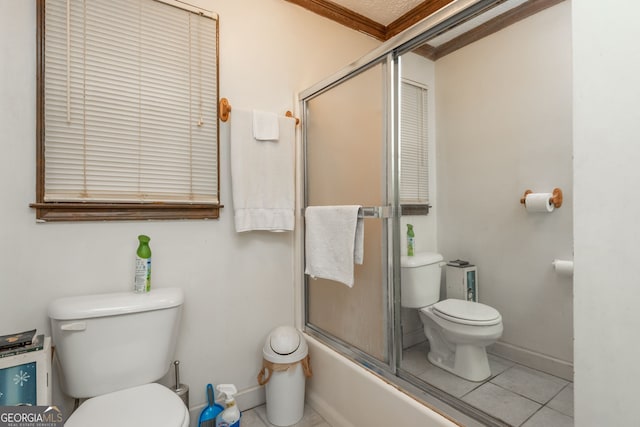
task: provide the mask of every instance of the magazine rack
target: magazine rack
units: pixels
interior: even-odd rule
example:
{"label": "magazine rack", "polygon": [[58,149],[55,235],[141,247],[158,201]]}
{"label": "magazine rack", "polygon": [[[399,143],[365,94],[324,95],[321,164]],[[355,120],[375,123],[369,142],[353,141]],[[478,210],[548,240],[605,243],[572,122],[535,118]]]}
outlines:
{"label": "magazine rack", "polygon": [[16,351],[16,354],[0,356],[0,406],[31,405],[51,405],[51,342],[50,337],[45,337],[42,349],[22,352]]}

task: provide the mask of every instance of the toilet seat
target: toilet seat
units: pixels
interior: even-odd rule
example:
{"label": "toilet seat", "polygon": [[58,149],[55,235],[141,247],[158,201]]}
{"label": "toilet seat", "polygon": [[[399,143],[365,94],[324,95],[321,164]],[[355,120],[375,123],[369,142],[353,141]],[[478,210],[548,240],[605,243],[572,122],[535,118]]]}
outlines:
{"label": "toilet seat", "polygon": [[88,426],[97,427],[142,427],[146,426],[175,427],[187,427],[189,423],[189,413],[183,402],[176,394],[166,387],[156,383],[151,383],[91,398],[84,402],[69,418],[64,427],[84,427]]}
{"label": "toilet seat", "polygon": [[481,303],[474,302],[457,299],[448,299],[439,302],[433,305],[433,313],[439,317],[455,323],[468,325],[483,326],[489,326],[498,324],[502,321],[500,313],[492,307]]}

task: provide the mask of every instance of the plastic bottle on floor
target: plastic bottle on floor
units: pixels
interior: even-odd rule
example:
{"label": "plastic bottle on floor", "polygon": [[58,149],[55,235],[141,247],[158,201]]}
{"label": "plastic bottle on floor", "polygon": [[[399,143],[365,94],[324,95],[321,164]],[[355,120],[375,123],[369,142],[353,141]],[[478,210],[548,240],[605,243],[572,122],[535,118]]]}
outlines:
{"label": "plastic bottle on floor", "polygon": [[240,427],[240,417],[242,416],[233,396],[238,393],[236,387],[232,384],[221,384],[216,387],[220,394],[224,395],[225,403],[225,409],[217,418],[216,427]]}

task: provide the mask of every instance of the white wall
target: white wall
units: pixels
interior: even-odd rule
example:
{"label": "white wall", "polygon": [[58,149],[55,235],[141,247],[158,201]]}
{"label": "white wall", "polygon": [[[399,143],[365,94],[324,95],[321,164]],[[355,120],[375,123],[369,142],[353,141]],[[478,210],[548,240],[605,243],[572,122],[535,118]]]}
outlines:
{"label": "white wall", "polygon": [[[0,0],[0,142],[3,153],[0,160],[0,334],[33,328],[48,332],[47,303],[57,297],[87,293],[126,291],[132,288],[134,254],[138,234],[149,234],[153,253],[153,287],[179,286],[185,290],[186,300],[177,355],[181,362],[183,382],[189,384],[192,408],[205,402],[205,383],[233,382],[242,390],[257,386],[256,376],[261,362],[261,349],[267,334],[275,326],[294,323],[293,233],[254,232],[236,235],[233,225],[229,170],[228,124],[221,125],[221,199],[225,207],[217,221],[104,222],[36,224],[34,211],[28,205],[35,200],[35,52],[36,43],[35,1]],[[227,97],[234,108],[255,108],[281,112],[295,110],[295,94],[378,46],[378,42],[281,0],[248,0],[240,1],[202,0],[197,3],[220,14],[220,96]]]}
{"label": "white wall", "polygon": [[[571,378],[573,334],[572,313],[572,283],[570,278],[557,276],[552,267],[553,258],[572,260],[572,227],[573,205],[572,201],[571,52],[570,2],[563,2],[474,43],[436,61],[436,97],[438,200],[438,248],[446,259],[466,259],[478,266],[479,300],[496,308],[503,316],[504,332],[496,351],[516,358],[538,356],[532,366]],[[564,190],[565,200],[561,208],[550,214],[528,214],[519,202],[526,188],[538,192],[550,192],[555,186]]]}
{"label": "white wall", "polygon": [[640,199],[636,196],[640,175],[640,110],[637,103],[640,98],[640,51],[636,45],[640,35],[640,4],[631,0],[618,1],[605,6],[597,0],[580,0],[572,4],[574,90],[575,258],[575,425],[588,427],[638,425],[640,413],[637,397],[637,389],[640,376],[638,333],[640,329],[638,268],[640,228]]}
{"label": "white wall", "polygon": [[[401,77],[426,86],[428,91],[427,104],[428,141],[429,191],[429,204],[434,207],[428,215],[414,216],[402,216],[400,228],[401,236],[401,255],[407,255],[407,239],[406,232],[408,223],[413,225],[415,236],[415,252],[437,252],[437,215],[438,211],[436,161],[436,111],[435,101],[436,95],[435,72],[435,62],[420,55],[409,52],[402,55],[400,61],[401,69],[400,73]],[[408,348],[426,339],[423,326],[416,309],[401,308],[401,320],[403,336],[402,348]]]}
{"label": "white wall", "polygon": [[[436,113],[435,96],[436,98],[435,63],[417,54],[409,52],[401,56],[401,77],[420,84],[426,86],[428,90],[427,107],[428,138],[429,150],[428,154],[429,168],[429,203],[434,206],[438,205],[437,194],[436,155],[436,125],[435,121]],[[402,237],[401,254],[405,256],[407,252],[406,237],[407,223],[413,224],[415,235],[415,251],[420,252],[437,251],[437,208],[425,216],[402,216],[401,221],[401,230]]]}

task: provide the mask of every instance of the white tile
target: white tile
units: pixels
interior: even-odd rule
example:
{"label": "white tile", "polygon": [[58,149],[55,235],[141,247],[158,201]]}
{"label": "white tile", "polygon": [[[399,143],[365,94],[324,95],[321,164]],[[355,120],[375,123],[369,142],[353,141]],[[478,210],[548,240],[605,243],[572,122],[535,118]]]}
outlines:
{"label": "white tile", "polygon": [[487,354],[491,373],[491,377],[497,376],[511,367],[515,365],[515,362],[513,362],[495,355]]}
{"label": "white tile", "polygon": [[[305,403],[303,417],[299,422],[292,425],[292,427],[310,427],[329,426],[326,422],[313,408],[306,404]],[[267,406],[263,405],[253,409],[267,427],[275,427],[273,424],[269,423],[266,412],[266,407]],[[244,427],[244,423],[240,424]]]}
{"label": "white tile", "polygon": [[482,384],[477,382],[472,382],[459,377],[430,363],[429,363],[426,370],[417,377],[440,389],[456,397],[461,397],[468,393]]}
{"label": "white tile", "polygon": [[430,364],[427,359],[427,355],[428,347],[425,341],[403,351],[401,365],[400,363],[401,368],[414,375],[418,376],[427,370]]}
{"label": "white tile", "polygon": [[568,416],[547,407],[543,407],[521,426],[524,427],[574,427],[574,419]]}
{"label": "white tile", "polygon": [[241,427],[266,427],[266,425],[260,418],[257,413],[256,408],[251,410],[242,412],[241,421]]}
{"label": "white tile", "polygon": [[559,392],[547,405],[547,406],[560,412],[565,415],[573,417],[574,410],[573,383],[571,383]]}
{"label": "white tile", "polygon": [[493,383],[542,404],[546,403],[568,384],[568,382],[560,378],[519,365],[515,365],[494,378],[490,380]]}
{"label": "white tile", "polygon": [[539,409],[541,405],[503,388],[488,382],[464,396],[462,400],[491,415],[515,426],[519,426]]}
{"label": "white tile", "polygon": [[[401,368],[416,376],[420,376],[434,366],[427,360],[427,354],[429,349],[428,342],[426,341],[411,347],[403,351],[401,364]],[[498,375],[514,365],[515,363],[501,357],[488,354],[489,365],[492,377]],[[479,383],[475,383],[476,385],[480,385]]]}
{"label": "white tile", "polygon": [[304,414],[302,418],[299,422],[295,424],[295,427],[314,427],[320,424],[324,423],[326,424],[325,420],[312,408],[308,405],[305,404],[304,410]]}
{"label": "white tile", "polygon": [[260,418],[263,421],[266,426],[271,426],[271,425],[268,421],[266,414],[266,405],[262,405],[260,406],[253,409],[253,410]]}

